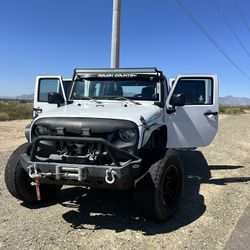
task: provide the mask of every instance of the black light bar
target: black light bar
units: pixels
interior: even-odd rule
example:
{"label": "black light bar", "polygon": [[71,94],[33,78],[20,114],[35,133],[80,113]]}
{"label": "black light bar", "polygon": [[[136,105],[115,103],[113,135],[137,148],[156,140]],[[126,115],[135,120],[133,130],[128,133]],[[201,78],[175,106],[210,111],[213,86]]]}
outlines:
{"label": "black light bar", "polygon": [[159,78],[163,75],[161,71],[160,71],[155,68],[106,68],[84,69],[78,68],[74,70],[74,80],[76,78],[75,77],[84,78],[137,78],[144,77],[142,78],[149,77]]}

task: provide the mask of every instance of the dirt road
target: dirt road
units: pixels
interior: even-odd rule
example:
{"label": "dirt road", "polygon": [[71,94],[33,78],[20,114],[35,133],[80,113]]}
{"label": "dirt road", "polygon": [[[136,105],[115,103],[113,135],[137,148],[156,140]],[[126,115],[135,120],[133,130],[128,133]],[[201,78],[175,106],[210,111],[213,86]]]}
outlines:
{"label": "dirt road", "polygon": [[130,194],[105,191],[93,191],[82,188],[66,187],[61,191],[57,202],[34,208],[28,207],[15,199],[7,192],[4,182],[4,168],[11,151],[24,140],[22,130],[27,121],[0,122],[0,129],[0,250],[29,249],[174,249],[223,249],[240,217],[249,203],[250,191],[250,115],[241,115],[239,116],[223,116],[220,120],[220,130],[213,144],[206,148],[193,151],[180,151],[184,163],[186,176],[184,194],[179,210],[171,220],[165,223],[157,223],[143,219],[135,210],[133,200]]}

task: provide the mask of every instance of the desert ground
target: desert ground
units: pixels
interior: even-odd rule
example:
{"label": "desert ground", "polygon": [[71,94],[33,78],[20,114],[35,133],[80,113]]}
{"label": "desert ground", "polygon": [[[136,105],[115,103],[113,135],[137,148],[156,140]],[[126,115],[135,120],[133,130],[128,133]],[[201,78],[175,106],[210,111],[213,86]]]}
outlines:
{"label": "desert ground", "polygon": [[30,122],[28,120],[4,122],[0,122],[0,246],[0,250],[30,249],[147,249],[230,249],[228,242],[232,241],[232,236],[235,230],[237,223],[248,206],[250,198],[250,114],[243,115],[228,115],[220,116],[220,129],[214,141],[210,146],[192,151],[179,151],[183,161],[185,170],[185,184],[183,196],[177,213],[167,222],[159,223],[145,219],[136,210],[132,194],[125,192],[101,191],[69,186],[63,188],[58,197],[57,201],[38,207],[30,207],[17,200],[7,192],[4,181],[4,171],[6,163],[12,151],[19,145],[25,142],[24,133],[24,126]]}

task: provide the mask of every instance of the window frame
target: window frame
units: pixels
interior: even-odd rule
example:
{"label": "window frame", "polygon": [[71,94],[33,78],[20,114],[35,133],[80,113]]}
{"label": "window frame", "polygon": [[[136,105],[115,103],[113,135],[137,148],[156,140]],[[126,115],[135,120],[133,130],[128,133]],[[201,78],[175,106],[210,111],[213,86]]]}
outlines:
{"label": "window frame", "polygon": [[41,85],[41,81],[48,80],[57,80],[61,89],[62,95],[63,97],[63,90],[61,84],[60,78],[57,78],[49,77],[47,78],[43,78],[39,79],[38,86],[38,90],[37,101],[39,102],[48,103],[48,99],[47,101],[40,100],[40,93]]}
{"label": "window frame", "polygon": [[[214,105],[214,79],[211,77],[198,77],[196,78],[195,76],[192,76],[188,77],[180,77],[173,90],[172,95],[174,94],[175,90],[178,85],[179,81],[184,80],[184,81],[187,80],[210,80],[211,82],[211,101],[210,103],[196,104],[186,104],[185,102],[185,106],[207,106]],[[206,92],[206,86],[205,89],[205,97],[207,93]]]}

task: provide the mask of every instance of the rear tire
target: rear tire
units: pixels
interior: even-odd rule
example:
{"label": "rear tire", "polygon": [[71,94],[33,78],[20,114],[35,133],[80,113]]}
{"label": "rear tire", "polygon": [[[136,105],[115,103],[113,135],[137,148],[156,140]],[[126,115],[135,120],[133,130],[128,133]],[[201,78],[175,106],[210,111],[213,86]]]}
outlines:
{"label": "rear tire", "polygon": [[35,187],[30,185],[33,180],[29,177],[27,172],[23,169],[20,163],[20,155],[26,152],[26,151],[30,143],[25,143],[20,146],[13,152],[8,161],[6,166],[5,173],[5,180],[6,186],[9,192],[16,198],[23,201],[28,204],[36,204],[40,203],[44,201],[49,201],[54,199],[62,187],[62,186],[58,185],[54,185],[40,184],[41,201],[37,201]]}
{"label": "rear tire", "polygon": [[141,212],[148,217],[162,221],[169,219],[173,215],[177,208],[181,197],[183,186],[183,168],[181,160],[176,151],[172,150],[168,150],[163,158],[152,165],[149,169],[146,175],[137,183],[136,188],[136,201]]}

